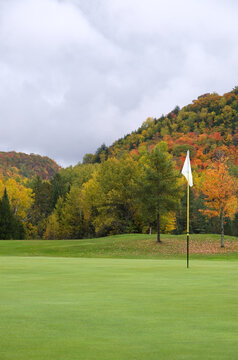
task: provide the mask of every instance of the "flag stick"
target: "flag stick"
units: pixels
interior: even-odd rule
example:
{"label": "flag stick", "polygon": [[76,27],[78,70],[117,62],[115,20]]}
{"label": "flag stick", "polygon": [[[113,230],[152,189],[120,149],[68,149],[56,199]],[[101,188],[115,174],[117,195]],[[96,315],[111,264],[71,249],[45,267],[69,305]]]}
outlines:
{"label": "flag stick", "polygon": [[187,268],[189,268],[189,186],[193,186],[193,180],[190,162],[189,155],[189,151],[188,149],[187,154],[182,170],[182,173],[185,177],[187,180]]}
{"label": "flag stick", "polygon": [[189,173],[188,173],[187,190],[187,268],[189,268]]}

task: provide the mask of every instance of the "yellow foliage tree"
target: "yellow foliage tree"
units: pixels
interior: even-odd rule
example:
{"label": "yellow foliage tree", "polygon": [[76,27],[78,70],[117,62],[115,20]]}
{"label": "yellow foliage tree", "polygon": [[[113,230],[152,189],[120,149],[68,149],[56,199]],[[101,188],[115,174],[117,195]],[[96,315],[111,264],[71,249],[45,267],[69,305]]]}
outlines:
{"label": "yellow foliage tree", "polygon": [[18,182],[14,179],[10,178],[5,181],[2,179],[0,179],[0,197],[2,197],[5,187],[7,190],[11,208],[15,215],[17,215],[21,220],[26,221],[29,209],[33,203],[34,199],[34,198],[32,190],[33,189],[27,188],[22,184]]}
{"label": "yellow foliage tree", "polygon": [[53,212],[49,217],[47,223],[47,225],[46,230],[43,236],[43,239],[50,239],[54,240],[55,239],[59,239],[60,237],[60,227],[56,212]]}
{"label": "yellow foliage tree", "polygon": [[11,178],[5,182],[5,186],[7,190],[11,207],[15,215],[17,215],[20,219],[25,220],[26,220],[28,213],[28,211],[33,203],[34,199],[33,192],[32,194],[32,189],[28,188],[27,188],[22,184],[18,182]]}

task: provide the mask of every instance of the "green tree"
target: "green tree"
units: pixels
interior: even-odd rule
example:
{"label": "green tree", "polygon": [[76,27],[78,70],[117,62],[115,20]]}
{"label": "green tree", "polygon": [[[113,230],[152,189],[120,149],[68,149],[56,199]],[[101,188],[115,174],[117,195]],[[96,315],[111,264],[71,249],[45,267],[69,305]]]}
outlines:
{"label": "green tree", "polygon": [[163,141],[154,148],[152,152],[147,154],[142,160],[143,162],[141,178],[138,181],[138,199],[145,210],[145,214],[153,214],[157,224],[157,241],[161,242],[160,236],[161,228],[161,216],[176,210],[180,201],[182,194],[182,190],[181,183],[178,171],[176,171],[174,164],[171,160],[170,156],[167,151],[167,146]]}
{"label": "green tree", "polygon": [[19,219],[14,215],[11,209],[7,192],[6,188],[5,188],[3,196],[0,202],[0,238],[4,240],[13,239],[24,239],[25,237],[25,231],[23,226]]}
{"label": "green tree", "polygon": [[138,176],[137,163],[130,157],[119,160],[111,158],[101,164],[90,180],[83,185],[82,195],[83,207],[85,216],[89,219],[91,218],[97,235],[106,235],[110,233],[116,234],[136,231],[134,219],[135,209],[132,189],[135,184],[135,180]]}
{"label": "green tree", "polygon": [[60,197],[57,202],[56,206],[53,212],[47,220],[46,230],[43,237],[46,239],[79,239],[85,237],[90,237],[94,234],[89,220],[85,219],[81,199],[81,189],[75,186],[72,186],[69,193],[67,194],[65,199]]}
{"label": "green tree", "polygon": [[91,164],[95,163],[96,156],[91,153],[86,153],[83,158],[83,164]]}
{"label": "green tree", "polygon": [[49,216],[52,210],[52,193],[53,187],[51,183],[47,181],[43,181],[38,175],[34,180],[32,186],[34,197],[34,202],[31,208],[30,213],[31,221],[32,225],[37,227],[37,236],[41,238],[45,230],[47,217]]}
{"label": "green tree", "polygon": [[0,203],[0,235],[1,239],[12,239],[13,237],[13,214],[11,210],[9,201],[6,188],[5,188],[3,196]]}
{"label": "green tree", "polygon": [[107,160],[108,156],[108,147],[104,144],[102,144],[97,150],[95,156],[95,161],[96,163],[100,163],[106,160]]}
{"label": "green tree", "polygon": [[52,190],[52,194],[51,207],[52,211],[54,209],[59,197],[65,197],[70,187],[70,185],[66,182],[61,174],[62,173],[56,173],[56,174],[52,180],[51,179]]}

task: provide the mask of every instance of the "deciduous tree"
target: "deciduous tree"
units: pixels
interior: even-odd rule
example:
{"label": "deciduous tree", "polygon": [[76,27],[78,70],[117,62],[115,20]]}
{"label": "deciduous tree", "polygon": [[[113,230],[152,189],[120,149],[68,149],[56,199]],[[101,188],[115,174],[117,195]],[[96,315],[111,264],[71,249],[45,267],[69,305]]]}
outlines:
{"label": "deciduous tree", "polygon": [[220,217],[221,235],[221,247],[224,247],[224,222],[225,218],[232,218],[236,213],[238,209],[238,201],[237,197],[238,193],[238,183],[236,179],[229,175],[228,168],[225,162],[221,160],[221,162],[214,163],[213,167],[207,170],[205,180],[202,185],[202,191],[205,196],[205,206],[208,208],[204,210],[203,209],[199,210],[210,217]]}
{"label": "deciduous tree", "polygon": [[133,231],[134,223],[134,202],[132,189],[135,184],[135,180],[138,176],[137,164],[131,157],[119,160],[115,159],[109,159],[101,164],[90,180],[83,185],[82,198],[85,217],[92,219],[97,234],[104,235],[108,233],[120,233]]}

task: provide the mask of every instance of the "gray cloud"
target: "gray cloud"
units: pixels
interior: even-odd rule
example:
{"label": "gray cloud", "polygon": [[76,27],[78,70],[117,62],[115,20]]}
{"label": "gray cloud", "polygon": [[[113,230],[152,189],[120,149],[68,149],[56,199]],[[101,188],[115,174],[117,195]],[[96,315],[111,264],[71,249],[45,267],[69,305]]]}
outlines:
{"label": "gray cloud", "polygon": [[4,151],[11,150],[39,153],[53,158],[63,165],[77,163],[86,152],[93,152],[104,142],[108,145],[118,138],[135,129],[149,116],[158,116],[169,111],[176,105],[184,106],[202,93],[215,91],[221,93],[231,90],[236,84],[238,74],[237,15],[238,5],[236,1],[215,0],[170,0],[166,1],[152,0],[143,1],[131,0],[1,0],[0,5],[0,116],[1,122],[0,149]]}

